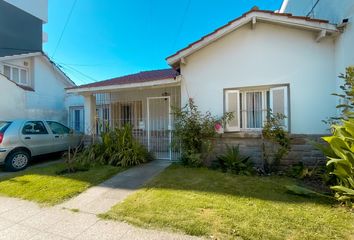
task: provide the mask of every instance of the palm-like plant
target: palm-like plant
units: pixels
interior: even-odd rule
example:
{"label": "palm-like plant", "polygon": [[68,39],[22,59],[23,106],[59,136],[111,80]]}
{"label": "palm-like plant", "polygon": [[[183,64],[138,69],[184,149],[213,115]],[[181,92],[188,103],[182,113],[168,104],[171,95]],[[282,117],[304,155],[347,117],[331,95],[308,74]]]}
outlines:
{"label": "palm-like plant", "polygon": [[218,156],[217,158],[222,169],[228,171],[230,171],[237,174],[244,175],[251,175],[253,172],[253,163],[248,156],[242,156],[239,149],[239,146],[228,146],[227,145],[225,154]]}

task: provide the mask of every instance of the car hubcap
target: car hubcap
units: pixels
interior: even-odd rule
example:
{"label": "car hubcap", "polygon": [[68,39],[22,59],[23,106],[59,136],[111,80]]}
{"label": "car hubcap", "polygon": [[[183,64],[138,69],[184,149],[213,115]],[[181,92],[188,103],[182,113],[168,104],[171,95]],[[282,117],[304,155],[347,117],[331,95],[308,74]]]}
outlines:
{"label": "car hubcap", "polygon": [[16,154],[12,160],[12,163],[13,167],[17,168],[17,169],[25,167],[27,165],[28,159],[26,155],[24,154],[17,154],[17,156]]}

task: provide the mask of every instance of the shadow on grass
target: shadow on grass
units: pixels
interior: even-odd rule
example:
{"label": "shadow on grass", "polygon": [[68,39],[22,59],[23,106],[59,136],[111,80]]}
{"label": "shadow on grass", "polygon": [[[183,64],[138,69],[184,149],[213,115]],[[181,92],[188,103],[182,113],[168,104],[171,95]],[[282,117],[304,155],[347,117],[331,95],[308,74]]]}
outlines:
{"label": "shadow on grass", "polygon": [[334,200],[329,197],[313,196],[309,197],[296,195],[289,193],[285,187],[288,185],[298,184],[297,180],[288,177],[276,176],[269,176],[265,177],[257,176],[243,176],[219,172],[221,171],[211,170],[204,168],[190,168],[178,164],[174,164],[144,186],[148,189],[158,189],[184,191],[205,194],[215,194],[246,198],[252,198],[273,201],[292,203],[310,202],[320,204],[330,205],[334,203]]}

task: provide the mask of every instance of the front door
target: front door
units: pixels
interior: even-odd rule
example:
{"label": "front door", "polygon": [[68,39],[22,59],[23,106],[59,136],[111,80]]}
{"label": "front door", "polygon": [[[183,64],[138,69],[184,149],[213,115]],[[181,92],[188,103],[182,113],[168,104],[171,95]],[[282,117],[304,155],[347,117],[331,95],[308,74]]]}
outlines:
{"label": "front door", "polygon": [[148,117],[147,121],[148,141],[148,149],[154,153],[157,159],[166,159],[171,160],[171,120],[170,97],[168,96],[164,97],[149,97],[147,100],[147,113]]}

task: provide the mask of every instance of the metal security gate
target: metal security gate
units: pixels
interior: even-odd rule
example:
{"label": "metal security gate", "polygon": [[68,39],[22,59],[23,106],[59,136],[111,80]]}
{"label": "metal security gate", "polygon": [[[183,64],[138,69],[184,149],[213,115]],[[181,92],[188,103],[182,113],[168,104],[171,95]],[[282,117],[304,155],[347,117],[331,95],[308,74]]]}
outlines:
{"label": "metal security gate", "polygon": [[171,108],[170,103],[171,101],[170,96],[165,96],[161,97],[147,97],[147,122],[148,150],[154,153],[156,158],[161,159],[172,160],[172,147],[171,124]]}

